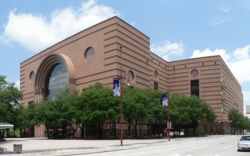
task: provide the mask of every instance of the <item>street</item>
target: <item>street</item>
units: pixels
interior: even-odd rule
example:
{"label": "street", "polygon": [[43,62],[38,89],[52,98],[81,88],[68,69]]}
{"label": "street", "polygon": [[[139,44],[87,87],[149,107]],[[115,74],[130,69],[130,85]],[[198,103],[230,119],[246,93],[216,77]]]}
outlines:
{"label": "street", "polygon": [[185,140],[175,140],[169,143],[168,141],[161,143],[155,143],[140,147],[132,149],[120,151],[102,153],[92,154],[90,155],[94,156],[108,156],[112,155],[127,156],[153,156],[151,155],[164,156],[245,156],[249,156],[250,152],[238,152],[237,149],[237,141],[239,140],[240,136],[210,136],[210,137],[183,139]]}

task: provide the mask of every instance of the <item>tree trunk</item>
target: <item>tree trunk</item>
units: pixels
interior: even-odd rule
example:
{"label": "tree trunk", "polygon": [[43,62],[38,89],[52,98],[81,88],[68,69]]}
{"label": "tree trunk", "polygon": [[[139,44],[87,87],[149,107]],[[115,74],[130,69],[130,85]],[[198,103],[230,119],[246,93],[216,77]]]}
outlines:
{"label": "tree trunk", "polygon": [[97,134],[98,138],[102,138],[102,134],[103,122],[97,122]]}
{"label": "tree trunk", "polygon": [[137,139],[137,120],[135,120],[135,128],[134,126],[135,132],[135,136]]}
{"label": "tree trunk", "polygon": [[49,137],[49,131],[47,123],[45,123],[45,125],[47,133],[47,137],[49,140],[50,135]]}
{"label": "tree trunk", "polygon": [[150,136],[150,124],[148,124],[148,136]]}
{"label": "tree trunk", "polygon": [[67,135],[66,129],[66,125],[63,125],[62,129],[63,127],[63,137],[66,137]]}
{"label": "tree trunk", "polygon": [[84,131],[84,127],[85,127],[83,123],[81,123],[81,138],[84,138],[84,133],[85,135]]}
{"label": "tree trunk", "polygon": [[88,125],[84,124],[84,138],[88,137],[87,136],[87,132],[86,134],[87,130],[87,126]]}
{"label": "tree trunk", "polygon": [[129,119],[128,122],[128,135],[131,136],[131,123]]}
{"label": "tree trunk", "polygon": [[114,119],[113,124],[113,131],[114,133],[113,134],[115,139],[116,137],[116,121]]}
{"label": "tree trunk", "polygon": [[139,124],[139,128],[140,138],[142,135],[141,133],[142,129],[141,124]]}
{"label": "tree trunk", "polygon": [[99,123],[97,122],[96,130],[97,132],[97,138],[99,138]]}

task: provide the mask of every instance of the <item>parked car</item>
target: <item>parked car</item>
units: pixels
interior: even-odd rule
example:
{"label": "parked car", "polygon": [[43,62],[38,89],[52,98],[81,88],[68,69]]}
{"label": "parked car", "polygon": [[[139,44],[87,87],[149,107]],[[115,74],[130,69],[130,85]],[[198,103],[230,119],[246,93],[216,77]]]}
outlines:
{"label": "parked car", "polygon": [[238,144],[238,151],[245,150],[250,150],[250,135],[243,135],[239,141]]}

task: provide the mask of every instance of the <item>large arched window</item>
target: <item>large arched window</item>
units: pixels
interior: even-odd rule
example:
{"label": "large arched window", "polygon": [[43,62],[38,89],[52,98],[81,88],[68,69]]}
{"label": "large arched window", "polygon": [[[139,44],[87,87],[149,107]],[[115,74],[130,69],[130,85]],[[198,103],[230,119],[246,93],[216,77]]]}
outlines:
{"label": "large arched window", "polygon": [[68,74],[67,70],[63,64],[57,64],[52,70],[50,74],[48,76],[46,85],[47,95],[46,93],[47,97],[48,97],[53,100],[56,99],[57,95],[59,94],[63,91],[68,87]]}

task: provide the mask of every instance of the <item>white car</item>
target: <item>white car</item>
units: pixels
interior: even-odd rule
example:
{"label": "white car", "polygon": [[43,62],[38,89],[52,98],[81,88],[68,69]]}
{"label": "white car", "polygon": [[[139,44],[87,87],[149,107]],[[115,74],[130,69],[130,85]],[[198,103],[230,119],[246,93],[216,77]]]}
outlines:
{"label": "white car", "polygon": [[245,150],[250,150],[250,135],[243,135],[238,143],[238,151]]}

